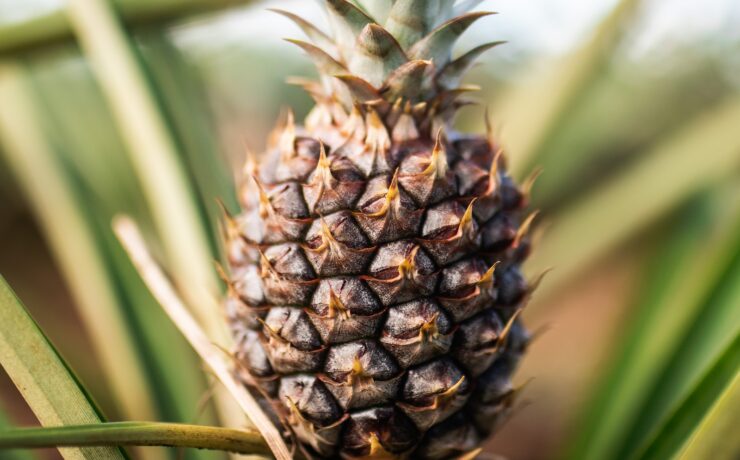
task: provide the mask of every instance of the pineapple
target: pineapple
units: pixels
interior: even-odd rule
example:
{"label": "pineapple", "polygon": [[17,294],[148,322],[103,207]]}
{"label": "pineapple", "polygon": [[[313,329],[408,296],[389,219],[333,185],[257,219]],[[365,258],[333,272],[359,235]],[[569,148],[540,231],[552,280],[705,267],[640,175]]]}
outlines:
{"label": "pineapple", "polygon": [[472,23],[489,13],[468,12],[478,1],[430,0],[363,1],[325,0],[333,31],[331,37],[296,15],[277,11],[298,23],[312,43],[291,39],[314,60],[320,75],[319,81],[297,81],[317,102],[301,127],[289,111],[272,135],[263,161],[258,166],[248,160],[241,195],[243,212],[226,220],[229,269],[227,313],[236,341],[240,378],[261,396],[306,456],[317,458],[454,458],[474,455],[483,439],[495,431],[510,409],[515,393],[510,377],[530,338],[517,316],[531,291],[519,268],[529,251],[527,193],[506,174],[505,161],[489,130],[488,135],[465,135],[454,131],[451,124],[457,109],[471,102],[463,97],[471,88],[460,85],[462,75],[480,54],[500,42],[481,45],[452,60],[452,44]]}

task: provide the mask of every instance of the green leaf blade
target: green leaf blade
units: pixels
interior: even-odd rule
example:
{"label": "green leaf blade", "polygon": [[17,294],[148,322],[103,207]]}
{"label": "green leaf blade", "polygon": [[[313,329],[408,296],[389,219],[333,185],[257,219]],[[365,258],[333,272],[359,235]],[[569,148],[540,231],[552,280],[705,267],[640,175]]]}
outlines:
{"label": "green leaf blade", "polygon": [[737,408],[740,407],[740,373],[737,373],[733,381],[717,400],[710,411],[695,430],[685,447],[678,457],[682,460],[709,458],[713,459],[722,458],[740,458],[740,441],[736,435],[738,422]]}
{"label": "green leaf blade", "polygon": [[[735,135],[740,118],[740,96],[728,99],[709,112],[697,117],[678,133],[641,155],[641,159],[568,207],[558,218],[548,236],[531,260],[529,268],[539,270],[545,267],[557,267],[556,271],[542,283],[538,295],[546,298],[552,289],[569,279],[608,251],[676,208],[700,189],[725,178],[740,165],[740,138]],[[704,158],[698,162],[698,152],[704,152]],[[672,173],[663,180],[655,180],[666,175],[667,170]],[[531,308],[539,308],[540,303],[534,303]]]}
{"label": "green leaf blade", "polygon": [[[136,411],[118,409],[125,400],[117,393],[107,390],[112,387],[101,379],[91,383],[91,391],[100,396],[104,390],[111,401],[102,400],[103,406],[115,409],[114,413],[126,419],[164,420],[174,422],[216,424],[212,405],[199,403],[209,390],[198,359],[149,293],[112,233],[110,222],[114,215],[125,210],[148,222],[143,198],[102,95],[89,68],[83,64],[78,49],[65,49],[42,60],[33,60],[28,67],[31,94],[45,110],[35,111],[41,134],[34,138],[54,140],[54,151],[32,161],[34,177],[44,177],[43,184],[54,183],[42,174],[48,170],[65,183],[69,193],[44,194],[55,214],[47,218],[39,216],[49,244],[55,252],[72,254],[73,262],[61,265],[65,275],[82,281],[70,284],[95,294],[93,309],[101,310],[103,297],[87,286],[94,281],[99,289],[103,285],[98,279],[105,279],[115,299],[120,315],[104,314],[108,324],[90,318],[84,324],[96,326],[90,335],[103,338],[95,347],[107,346],[114,350],[112,358],[104,361],[119,373],[122,387],[137,404]],[[111,334],[114,327],[125,329],[151,395],[145,401],[132,384],[135,374],[122,360],[116,361],[115,356],[124,356],[124,345]],[[68,231],[72,222],[83,221],[85,231],[75,230],[72,237],[65,233],[64,238],[54,238],[46,222],[54,223],[65,220]],[[192,450],[184,458],[223,458],[221,453]],[[84,264],[82,255],[94,252],[99,264]],[[163,450],[150,450],[145,458],[162,459]],[[23,147],[20,155],[33,158],[31,148]],[[69,205],[59,206],[59,201],[69,194]],[[75,106],[75,117],[66,116],[70,106]],[[76,304],[83,319],[87,318],[85,309]],[[60,167],[39,169],[48,162]],[[26,189],[30,201],[37,196]],[[79,250],[80,245],[91,247],[88,251]],[[78,218],[69,211],[67,206],[74,208]],[[40,207],[35,207],[36,215],[42,214]]]}
{"label": "green leaf blade", "polygon": [[[735,226],[735,244],[725,249],[731,257],[730,265],[717,277],[710,293],[698,303],[695,314],[686,332],[678,341],[677,346],[656,383],[647,394],[640,416],[631,424],[629,434],[624,443],[621,459],[633,455],[649,440],[652,433],[665,427],[678,404],[685,400],[687,405],[701,402],[690,400],[690,396],[705,374],[711,372],[709,366],[718,356],[729,352],[727,347],[740,332],[740,241],[737,237],[740,233],[740,226]],[[706,391],[697,393],[696,398],[706,397]],[[733,371],[740,369],[740,363],[736,359]],[[708,380],[705,385],[713,385]]]}
{"label": "green leaf blade", "polygon": [[[102,418],[87,394],[53,347],[40,330],[4,279],[0,276],[0,310],[3,321],[0,321],[0,362],[19,390],[41,423],[46,426],[99,423]],[[65,448],[59,450],[66,459],[125,459],[123,453],[118,449],[111,447],[97,447],[93,448]]]}
{"label": "green leaf blade", "polygon": [[127,328],[114,280],[109,274],[90,220],[90,208],[79,204],[81,194],[56,150],[51,145],[41,125],[43,121],[32,86],[28,82],[26,66],[3,63],[0,67],[0,98],[4,103],[0,108],[0,138],[10,165],[31,204],[46,238],[72,292],[81,318],[95,346],[94,357],[98,359],[105,387],[109,389],[115,400],[114,411],[128,417],[151,418],[155,416],[153,400],[147,380],[140,365],[134,339]]}
{"label": "green leaf blade", "polygon": [[[588,413],[578,426],[577,439],[566,457],[570,459],[588,459],[627,458],[626,450],[637,442],[628,440],[630,431],[644,419],[654,419],[655,408],[650,402],[679,385],[677,378],[667,379],[662,375],[670,361],[681,355],[679,351],[682,341],[698,347],[705,336],[692,334],[697,316],[701,317],[706,300],[716,289],[718,283],[732,265],[740,224],[740,201],[737,194],[739,185],[735,184],[712,194],[706,193],[693,201],[675,222],[674,230],[665,241],[655,258],[655,262],[648,266],[644,289],[634,309],[635,313],[626,328],[618,349],[597,388],[597,395],[588,406]],[[641,430],[649,430],[649,425],[643,425]]]}
{"label": "green leaf blade", "polygon": [[109,104],[152,213],[153,221],[173,273],[193,306],[198,309],[196,313],[215,340],[229,341],[225,326],[218,317],[219,308],[211,295],[218,290],[217,278],[212,268],[213,255],[208,239],[208,224],[203,221],[201,212],[183,165],[175,136],[168,123],[130,36],[112,6],[101,0],[74,0],[69,3],[70,18],[84,54],[90,61]]}
{"label": "green leaf blade", "polygon": [[[635,458],[642,460],[659,460],[672,458],[679,453],[710,412],[716,401],[722,401],[722,395],[728,392],[736,392],[740,386],[740,333],[738,333],[721,354],[702,379],[676,408],[666,422],[655,433],[639,454]],[[737,453],[740,447],[740,443],[736,442],[732,449]]]}
{"label": "green leaf blade", "polygon": [[449,20],[432,31],[426,37],[414,44],[408,54],[414,59],[432,60],[437,67],[442,68],[450,61],[453,46],[463,33],[475,22],[479,19],[485,16],[496,14],[492,12],[471,12]]}
{"label": "green leaf blade", "polygon": [[502,106],[501,118],[507,122],[507,149],[517,154],[511,157],[511,171],[516,176],[520,176],[532,169],[546,149],[551,137],[561,129],[561,123],[567,119],[567,114],[574,106],[578,105],[586,94],[584,90],[593,84],[627,30],[625,26],[631,21],[642,0],[621,0],[597,28],[593,37],[584,44],[582,48],[566,57],[552,72],[548,72],[540,85],[534,88],[527,86],[511,92]]}

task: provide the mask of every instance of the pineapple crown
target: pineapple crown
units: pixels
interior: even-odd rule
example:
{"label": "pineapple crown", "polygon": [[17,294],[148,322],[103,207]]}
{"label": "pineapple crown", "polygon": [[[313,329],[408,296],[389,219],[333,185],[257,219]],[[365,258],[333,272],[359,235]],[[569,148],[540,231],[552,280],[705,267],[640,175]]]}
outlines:
{"label": "pineapple crown", "polygon": [[397,125],[401,131],[430,133],[449,124],[459,108],[472,102],[461,95],[478,88],[459,84],[463,75],[483,52],[503,42],[491,42],[475,47],[453,60],[452,49],[458,38],[479,18],[494,13],[486,12],[471,12],[482,0],[322,0],[327,9],[332,30],[331,36],[295,14],[280,10],[272,10],[293,20],[304,32],[311,42],[289,39],[304,50],[312,59],[320,75],[320,82],[295,79],[291,81],[304,87],[318,104],[306,120],[306,128],[318,132],[323,124],[343,125],[355,115],[379,118],[391,129]]}

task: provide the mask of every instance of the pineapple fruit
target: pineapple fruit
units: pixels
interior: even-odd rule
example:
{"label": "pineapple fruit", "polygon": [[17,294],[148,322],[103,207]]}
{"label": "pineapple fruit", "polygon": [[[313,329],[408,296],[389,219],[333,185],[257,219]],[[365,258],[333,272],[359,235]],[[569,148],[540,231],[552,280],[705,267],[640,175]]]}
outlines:
{"label": "pineapple fruit", "polygon": [[225,220],[229,268],[227,314],[236,341],[240,378],[261,396],[306,456],[317,458],[455,458],[475,455],[482,440],[494,431],[510,410],[515,392],[510,377],[530,338],[518,315],[531,290],[519,270],[529,251],[527,193],[506,174],[505,160],[492,136],[455,133],[451,123],[457,110],[471,102],[463,97],[471,88],[460,85],[461,77],[479,55],[499,42],[481,45],[452,60],[452,47],[459,36],[485,13],[469,12],[477,1],[427,0],[364,1],[324,0],[333,31],[331,37],[295,14],[277,11],[298,23],[312,43],[291,39],[314,60],[320,75],[319,81],[298,81],[317,102],[301,127],[289,111],[272,135],[262,164],[247,163],[241,197],[243,212]]}

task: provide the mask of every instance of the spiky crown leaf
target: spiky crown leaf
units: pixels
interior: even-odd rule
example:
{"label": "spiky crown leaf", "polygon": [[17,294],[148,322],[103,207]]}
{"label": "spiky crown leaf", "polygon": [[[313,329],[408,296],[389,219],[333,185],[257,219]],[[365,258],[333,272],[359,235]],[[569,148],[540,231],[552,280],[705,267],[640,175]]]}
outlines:
{"label": "spiky crown leaf", "polygon": [[[377,111],[390,131],[401,119],[405,124],[404,129],[430,133],[434,128],[448,125],[458,108],[468,103],[460,97],[473,88],[460,86],[462,76],[482,53],[503,42],[498,41],[483,44],[453,59],[451,50],[459,38],[477,20],[493,12],[470,12],[481,0],[370,0],[350,2],[346,0],[324,0],[332,28],[331,36],[297,15],[281,10],[273,10],[293,20],[304,32],[311,43],[290,39],[307,53],[313,61],[320,75],[321,85],[299,81],[316,100],[317,106],[307,122],[308,129],[320,131],[320,124],[332,123],[338,126],[344,123],[354,108]],[[413,121],[409,126],[409,119],[404,114],[410,115]]]}

